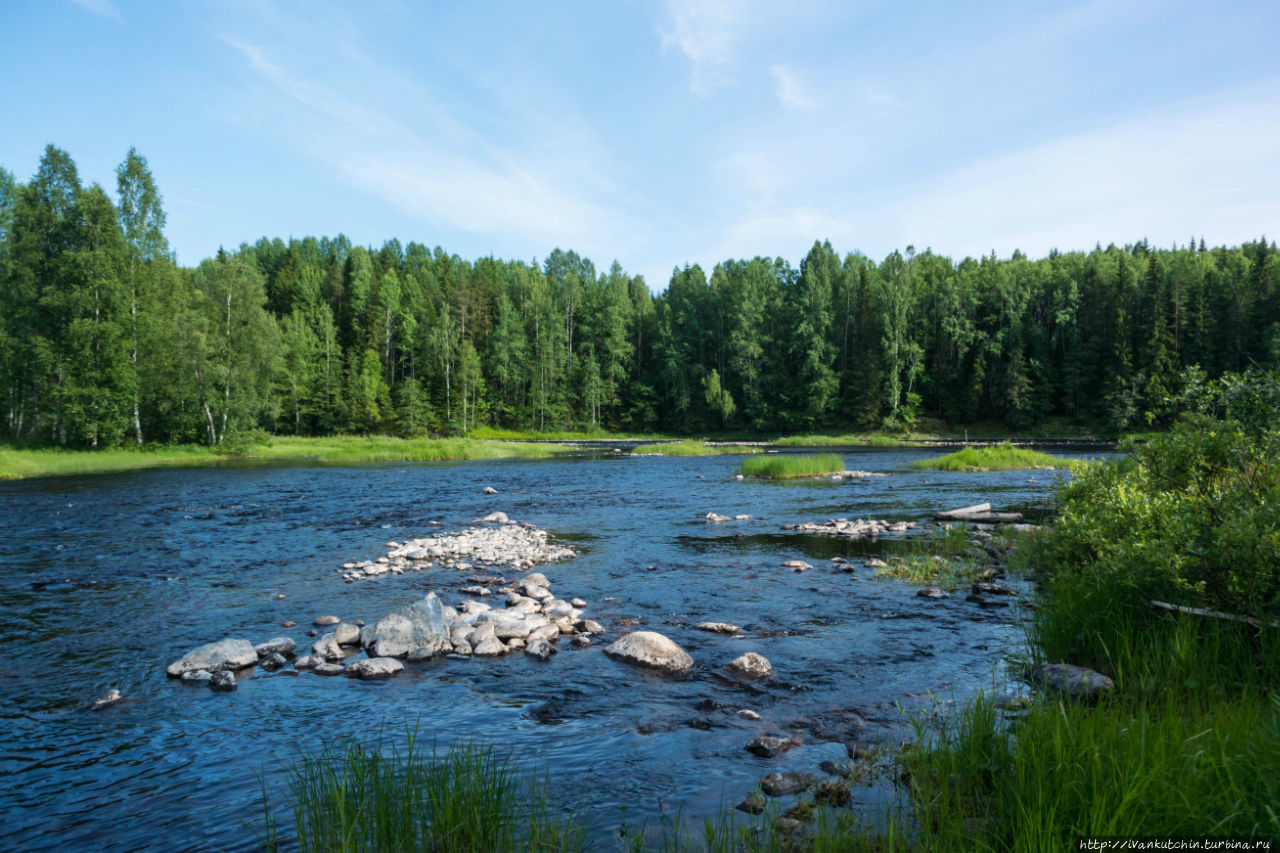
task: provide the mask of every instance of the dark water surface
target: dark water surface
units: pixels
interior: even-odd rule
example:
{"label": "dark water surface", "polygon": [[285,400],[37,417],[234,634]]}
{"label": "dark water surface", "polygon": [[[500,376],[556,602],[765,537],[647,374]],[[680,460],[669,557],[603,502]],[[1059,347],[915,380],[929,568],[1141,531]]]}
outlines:
{"label": "dark water surface", "polygon": [[[519,764],[546,773],[607,850],[611,832],[683,805],[685,818],[699,820],[736,801],[775,769],[815,772],[820,760],[845,758],[844,739],[892,742],[907,731],[902,712],[1003,684],[1003,659],[1023,644],[1016,611],[982,610],[962,599],[921,603],[908,583],[836,572],[826,559],[901,549],[902,542],[855,543],[783,532],[780,525],[838,517],[925,521],[933,510],[989,501],[998,509],[1045,514],[1056,473],[1045,471],[969,474],[911,471],[903,463],[938,451],[890,449],[844,453],[847,465],[891,475],[852,481],[735,482],[740,457],[640,458],[611,454],[546,460],[338,467],[254,467],[176,470],[0,483],[0,763],[5,849],[252,850],[262,819],[257,773],[279,788],[291,759],[348,736],[394,735],[414,721],[441,745],[473,737],[511,752]],[[195,646],[233,635],[256,643],[287,634],[308,648],[311,620],[326,613],[370,621],[435,589],[454,604],[467,575],[444,569],[345,584],[336,570],[343,562],[382,556],[386,542],[455,529],[494,509],[534,523],[582,552],[576,560],[543,568],[559,597],[587,599],[586,615],[611,629],[628,616],[680,643],[698,662],[693,677],[673,681],[607,659],[601,642],[587,650],[564,649],[545,664],[517,654],[497,660],[441,660],[414,665],[386,684],[257,670],[230,695],[184,686],[164,675],[164,666]],[[765,654],[778,674],[761,688],[734,687],[716,675],[719,668],[746,650]],[[805,744],[771,761],[745,753],[744,744],[763,732],[795,733]],[[690,628],[703,619],[743,625],[740,637],[713,636]],[[95,714],[86,705],[111,686],[123,691],[125,703]],[[708,511],[769,517],[714,525],[702,519]],[[780,562],[808,558],[814,570],[794,574]],[[884,786],[862,792],[871,806],[888,796]],[[758,724],[734,716],[749,707],[764,717]]]}

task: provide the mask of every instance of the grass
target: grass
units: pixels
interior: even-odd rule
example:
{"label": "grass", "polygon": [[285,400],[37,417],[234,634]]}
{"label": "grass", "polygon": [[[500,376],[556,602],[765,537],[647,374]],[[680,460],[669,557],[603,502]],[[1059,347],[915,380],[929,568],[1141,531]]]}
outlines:
{"label": "grass", "polygon": [[[586,843],[582,833],[571,821],[556,814],[549,801],[546,784],[526,776],[492,749],[471,744],[451,747],[444,756],[419,752],[416,731],[411,729],[405,749],[353,742],[304,755],[288,772],[288,788],[293,821],[291,828],[299,850],[320,853],[378,850],[502,853],[513,850],[540,851],[582,850]],[[281,820],[264,781],[264,808],[268,850],[280,850]]]}
{"label": "grass", "polygon": [[1062,459],[1044,453],[1004,443],[994,446],[968,447],[944,456],[910,462],[912,468],[952,471],[975,471],[1016,470],[1042,468],[1057,468],[1066,467]]}
{"label": "grass", "polygon": [[690,456],[751,454],[761,453],[761,448],[757,447],[737,445],[709,445],[701,440],[690,439],[677,442],[668,442],[639,445],[632,449],[633,454],[644,455],[679,456],[683,457]]}
{"label": "grass", "polygon": [[743,475],[779,479],[814,477],[844,470],[845,466],[841,455],[833,453],[803,456],[775,454],[744,459],[741,470]]}
{"label": "grass", "polygon": [[161,467],[189,467],[220,464],[232,460],[304,460],[328,463],[355,463],[385,461],[427,461],[488,459],[518,457],[543,458],[565,450],[541,445],[487,441],[472,438],[404,439],[386,436],[336,436],[332,437],[272,437],[266,442],[219,449],[196,445],[162,446],[142,449],[74,450],[0,447],[0,479],[18,479],[46,476],[82,475],[130,471]]}

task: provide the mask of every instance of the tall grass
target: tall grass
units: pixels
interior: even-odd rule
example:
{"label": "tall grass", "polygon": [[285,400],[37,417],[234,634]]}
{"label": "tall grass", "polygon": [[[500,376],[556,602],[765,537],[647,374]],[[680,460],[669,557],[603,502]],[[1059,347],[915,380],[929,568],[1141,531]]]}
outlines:
{"label": "tall grass", "polygon": [[305,460],[329,463],[354,463],[384,461],[430,461],[508,458],[544,458],[568,449],[545,445],[487,441],[469,438],[399,438],[387,436],[334,436],[330,437],[270,437],[258,443],[247,442],[213,448],[197,445],[164,446],[140,449],[70,450],[0,447],[0,479],[18,479],[43,476],[78,475],[118,472],[152,468],[215,465],[231,460]]}
{"label": "tall grass", "polygon": [[743,459],[741,470],[743,475],[781,479],[819,476],[844,470],[844,462],[839,454],[828,453],[804,456],[775,454]]}
{"label": "tall grass", "polygon": [[[541,851],[581,850],[586,842],[581,832],[568,819],[558,816],[550,805],[546,786],[526,777],[491,748],[469,744],[451,747],[443,756],[419,752],[416,731],[411,731],[405,749],[353,742],[304,756],[290,769],[288,783],[298,850],[322,853],[345,851],[414,851],[501,853],[516,850]],[[281,822],[264,787],[264,802],[270,847],[278,847]]]}
{"label": "tall grass", "polygon": [[984,471],[1066,467],[1062,459],[1036,451],[1003,443],[996,446],[968,447],[940,457],[918,460],[910,463],[912,468],[954,471]]}
{"label": "tall grass", "polygon": [[677,442],[667,442],[639,445],[632,449],[632,453],[640,455],[690,456],[754,454],[762,452],[759,447],[736,445],[709,445],[701,440],[689,439]]}

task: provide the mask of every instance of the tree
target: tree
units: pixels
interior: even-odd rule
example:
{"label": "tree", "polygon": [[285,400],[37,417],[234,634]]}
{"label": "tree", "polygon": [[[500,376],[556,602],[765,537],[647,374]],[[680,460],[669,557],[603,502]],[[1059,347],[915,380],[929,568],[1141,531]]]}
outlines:
{"label": "tree", "polygon": [[722,388],[719,373],[713,369],[703,381],[705,399],[710,410],[720,417],[722,427],[727,427],[728,421],[735,411],[736,407],[732,397],[728,391]]}

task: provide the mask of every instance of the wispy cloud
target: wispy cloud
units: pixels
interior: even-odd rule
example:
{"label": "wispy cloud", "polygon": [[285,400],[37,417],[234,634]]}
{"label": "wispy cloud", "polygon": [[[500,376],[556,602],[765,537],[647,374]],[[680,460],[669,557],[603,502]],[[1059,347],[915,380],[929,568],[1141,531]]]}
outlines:
{"label": "wispy cloud", "polygon": [[775,64],[769,69],[775,83],[775,94],[780,104],[788,110],[801,111],[809,110],[818,106],[818,100],[799,70],[789,65]]}
{"label": "wispy cloud", "polygon": [[70,0],[77,6],[99,17],[123,23],[124,18],[118,8],[109,0]]}
{"label": "wispy cloud", "polygon": [[335,86],[304,77],[259,45],[228,38],[223,40],[243,57],[248,68],[292,105],[292,115],[284,121],[287,142],[327,165],[348,186],[386,202],[414,219],[494,238],[506,244],[529,242],[544,251],[556,245],[572,245],[593,251],[618,253],[630,229],[620,214],[572,190],[608,182],[606,178],[576,177],[572,152],[558,151],[557,165],[527,157],[526,152],[503,147],[470,128],[439,103],[419,102],[406,117],[419,119],[415,128],[348,95]]}
{"label": "wispy cloud", "polygon": [[707,98],[732,77],[738,45],[750,15],[750,3],[731,0],[668,0],[668,24],[659,28],[663,48],[677,47],[691,62],[690,90],[697,96]]}

